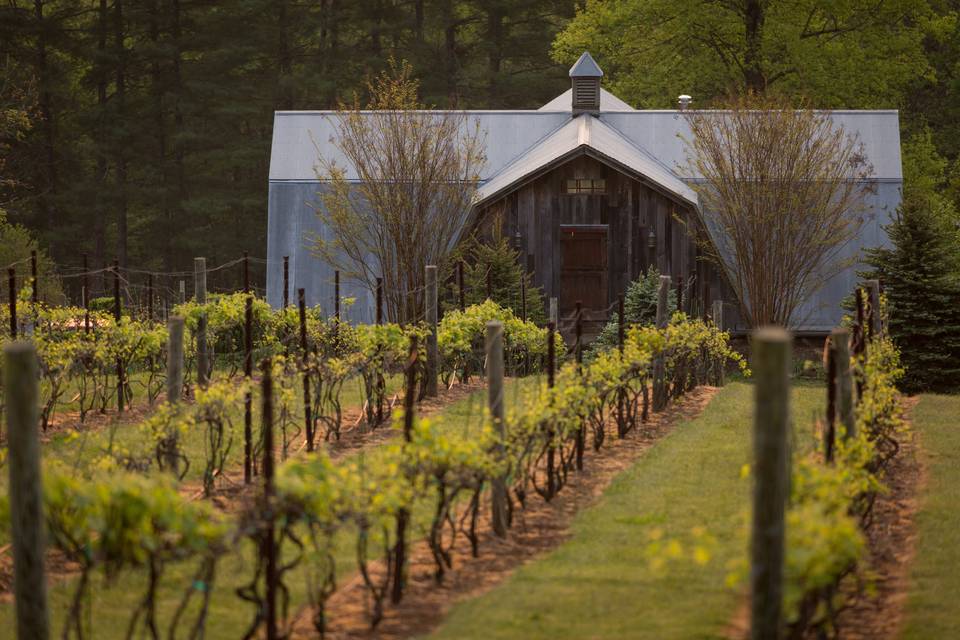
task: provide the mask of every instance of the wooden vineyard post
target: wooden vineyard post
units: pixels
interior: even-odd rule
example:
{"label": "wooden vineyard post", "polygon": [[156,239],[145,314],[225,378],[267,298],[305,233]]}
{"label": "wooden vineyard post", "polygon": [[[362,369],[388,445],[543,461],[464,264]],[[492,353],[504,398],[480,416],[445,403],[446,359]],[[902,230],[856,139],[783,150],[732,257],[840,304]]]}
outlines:
{"label": "wooden vineyard post", "polygon": [[[547,388],[553,390],[555,382],[555,369],[556,365],[555,342],[555,337],[556,327],[552,321],[548,325],[547,363]],[[545,498],[547,501],[551,500],[556,491],[554,470],[555,466],[555,448],[551,443],[547,450],[547,492]],[[552,443],[553,437],[552,428],[547,436]]]}
{"label": "wooden vineyard post", "polygon": [[314,437],[310,395],[309,360],[306,327],[306,316],[305,293],[304,288],[299,288],[297,293],[298,297],[299,323],[299,329],[301,353],[301,362],[303,369],[303,374],[304,416],[307,451],[311,453],[314,449]]}
{"label": "wooden vineyard post", "polygon": [[[404,506],[398,510],[396,524],[396,540],[394,552],[394,569],[391,593],[391,602],[396,605],[401,601],[405,584],[406,562],[406,529],[410,516],[409,512]],[[419,359],[418,340],[416,335],[411,335],[410,340],[409,358],[405,369],[405,385],[403,435],[404,446],[411,442],[414,423],[414,403],[417,383],[416,374],[417,364]]]}
{"label": "wooden vineyard post", "polygon": [[624,351],[625,339],[625,316],[624,295],[619,293],[618,298],[618,349],[622,355]]}
{"label": "wooden vineyard post", "polygon": [[244,395],[244,482],[249,485],[252,480],[253,456],[252,431],[252,391],[250,387],[252,383],[253,340],[252,331],[252,313],[253,297],[247,296],[245,303],[244,349],[244,372],[247,389]]}
{"label": "wooden vineyard post", "polygon": [[[723,304],[723,300],[714,300],[712,303],[712,316],[715,327],[721,331],[724,329]],[[717,386],[725,386],[725,361],[722,357],[717,359],[714,384]]]}
{"label": "wooden vineyard post", "polygon": [[[207,339],[207,318],[205,312],[201,312],[198,322],[196,341],[197,341],[197,381],[200,386],[206,386],[209,379],[210,367]],[[206,280],[206,262],[204,257],[197,257],[194,261],[195,295],[195,301],[200,305],[204,305],[206,300],[207,285]]]}
{"label": "wooden vineyard post", "polygon": [[461,259],[457,264],[457,272],[458,292],[459,308],[461,312],[465,310],[465,296],[464,273],[464,264]]}
{"label": "wooden vineyard post", "polygon": [[[114,260],[113,265],[114,297],[114,316],[115,322],[119,325],[121,321],[121,306],[120,289],[119,266],[118,260]],[[124,407],[125,385],[122,359],[118,358],[116,364],[117,388],[116,387],[118,412],[124,412]]]}
{"label": "wooden vineyard post", "polygon": [[83,271],[82,282],[82,301],[84,309],[84,333],[90,333],[90,288],[88,266],[88,258],[87,254],[83,254],[82,271]]}
{"label": "wooden vineyard post", "polygon": [[559,325],[559,315],[558,298],[552,296],[549,300],[549,321],[553,323],[555,327]]}
{"label": "wooden vineyard post", "polygon": [[283,256],[283,301],[282,308],[285,309],[289,306],[289,256]]}
{"label": "wooden vineyard post", "polygon": [[[575,358],[578,374],[582,376],[582,303],[579,299],[575,304]],[[577,432],[575,443],[575,466],[578,471],[583,470],[583,457],[585,445],[586,429],[584,422],[582,420]]]}
{"label": "wooden vineyard post", "polygon": [[834,330],[827,339],[826,348],[827,403],[826,412],[826,423],[824,429],[824,456],[825,462],[829,463],[833,462],[836,435],[837,365],[836,351],[833,344],[837,337],[838,330]]}
{"label": "wooden vineyard post", "polygon": [[341,318],[341,308],[340,279],[340,271],[335,269],[334,296],[334,316],[338,323]]}
{"label": "wooden vineyard post", "polygon": [[153,275],[151,272],[148,276],[147,311],[147,317],[149,322],[152,323],[154,319],[154,305],[153,307],[154,289]]}
{"label": "wooden vineyard post", "polygon": [[785,330],[777,328],[762,328],[754,333],[752,344],[755,378],[753,518],[751,536],[751,640],[775,640],[780,637],[785,536],[785,508],[789,493],[790,475],[790,456],[788,448],[791,344],[791,337]]}
{"label": "wooden vineyard post", "polygon": [[[618,349],[621,359],[623,358],[625,345],[625,318],[624,295],[619,293],[618,298],[617,316],[618,320]],[[620,388],[617,393],[617,419],[618,437],[621,438],[625,437],[627,430],[625,405],[626,401],[624,389]]]}
{"label": "wooden vineyard post", "polygon": [[853,378],[850,361],[851,357],[849,346],[849,332],[845,329],[835,329],[831,334],[831,348],[836,364],[836,406],[839,422],[845,428],[841,436],[845,439],[855,435],[856,430],[853,395]]}
{"label": "wooden vineyard post", "polygon": [[582,364],[582,302],[578,299],[575,303],[575,316],[574,320],[575,330],[575,348],[574,355],[578,366]]}
{"label": "wooden vineyard post", "polygon": [[526,279],[526,274],[524,273],[521,277],[520,283],[521,289],[521,320],[526,323],[527,320],[527,302],[525,281]]}
{"label": "wooden vineyard post", "polygon": [[8,449],[10,516],[12,538],[14,574],[13,586],[16,611],[17,638],[47,640],[49,633],[46,588],[44,569],[46,523],[43,512],[39,438],[37,433],[39,400],[38,365],[35,347],[28,342],[14,342],[4,347],[4,370]]}
{"label": "wooden vineyard post", "polygon": [[684,312],[684,287],[683,289],[684,280],[682,275],[677,276],[677,311]]}
{"label": "wooden vineyard post", "polygon": [[37,250],[31,250],[30,254],[31,276],[31,286],[32,302],[34,306],[38,305],[39,301],[38,272]]}
{"label": "wooden vineyard post", "polygon": [[8,268],[9,308],[10,326],[9,328],[11,339],[15,340],[17,337],[17,303],[16,280],[15,268]]}
{"label": "wooden vineyard post", "polygon": [[554,322],[551,320],[548,324],[547,360],[547,376],[548,388],[553,388],[554,384],[555,370],[555,336],[556,326]]}
{"label": "wooden vineyard post", "polygon": [[492,269],[491,264],[489,266],[488,264],[486,274],[486,297],[489,301],[493,299]]}
{"label": "wooden vineyard post", "polygon": [[261,362],[263,453],[262,465],[264,480],[264,508],[267,525],[263,540],[263,553],[266,563],[266,594],[265,611],[266,639],[273,640],[279,638],[277,626],[278,565],[278,555],[276,546],[273,497],[274,493],[274,454],[272,382],[272,360],[268,358]]}
{"label": "wooden vineyard post", "polygon": [[438,344],[438,274],[436,265],[427,265],[426,270],[426,277],[425,316],[427,325],[430,332],[427,337],[426,386],[426,396],[435,398],[438,394],[438,367],[439,363]]}
{"label": "wooden vineyard post", "polygon": [[243,263],[242,273],[243,281],[244,293],[249,294],[250,292],[249,264],[249,255],[247,251],[243,251]]}
{"label": "wooden vineyard post", "polygon": [[179,303],[182,304],[186,302],[186,292],[185,281],[181,279],[179,282]]}
{"label": "wooden vineyard post", "polygon": [[[504,387],[504,359],[503,324],[498,321],[491,321],[486,324],[485,348],[486,352],[488,391],[488,403],[494,430],[497,435],[496,456],[502,457],[504,449],[505,432]],[[494,533],[501,538],[506,536],[508,527],[506,478],[500,476],[492,480],[491,520]]]}
{"label": "wooden vineyard post", "polygon": [[84,310],[84,333],[89,335],[90,329],[90,313],[89,290],[88,286],[85,283],[82,287],[81,292],[82,303]]}
{"label": "wooden vineyard post", "polygon": [[870,330],[870,338],[878,337],[882,335],[882,327],[880,301],[880,285],[879,280],[872,279],[866,281],[870,314],[869,324]]}
{"label": "wooden vineyard post", "polygon": [[382,325],[383,321],[383,279],[379,276],[376,280],[376,325]]}
{"label": "wooden vineyard post", "polygon": [[169,403],[179,402],[183,387],[184,365],[184,329],[185,321],[183,317],[177,316],[171,316],[168,321],[167,374],[166,386],[167,390],[166,396]]}
{"label": "wooden vineyard post", "polygon": [[[661,411],[665,408],[668,396],[667,385],[665,377],[665,358],[663,354],[655,356],[653,371],[653,411]],[[656,315],[656,325],[658,329],[665,329],[669,321],[668,299],[671,282],[670,276],[660,276]]]}

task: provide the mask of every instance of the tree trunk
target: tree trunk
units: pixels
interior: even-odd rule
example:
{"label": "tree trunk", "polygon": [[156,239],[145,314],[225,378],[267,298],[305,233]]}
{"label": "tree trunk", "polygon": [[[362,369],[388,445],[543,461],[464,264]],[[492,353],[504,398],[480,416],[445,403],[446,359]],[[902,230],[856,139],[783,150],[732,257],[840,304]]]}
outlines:
{"label": "tree trunk", "polygon": [[99,0],[97,21],[97,45],[98,59],[96,63],[97,91],[97,149],[96,172],[98,214],[93,222],[95,239],[94,256],[94,264],[104,264],[106,259],[106,223],[108,212],[105,199],[108,166],[107,161],[107,146],[106,124],[104,113],[107,103],[107,89],[108,83],[106,69],[103,62],[107,46],[108,12],[107,0]]}
{"label": "tree trunk", "polygon": [[762,52],[762,42],[765,16],[763,4],[763,0],[747,0],[744,12],[744,19],[746,46],[744,56],[743,72],[747,90],[760,95],[765,91],[766,81],[763,71]]}
{"label": "tree trunk", "polygon": [[39,81],[38,107],[42,124],[45,173],[45,184],[39,202],[44,219],[44,223],[49,231],[53,231],[57,224],[55,208],[51,201],[57,190],[57,174],[55,144],[55,123],[53,114],[48,63],[46,27],[44,13],[45,4],[43,0],[34,0],[34,14],[36,22],[36,51],[37,55],[36,74]]}
{"label": "tree trunk", "polygon": [[[116,144],[115,153],[116,157],[117,209],[117,258],[121,268],[127,268],[127,237],[128,233],[127,222],[127,171],[126,140],[118,140]],[[117,118],[122,123],[126,117],[125,106],[125,57],[123,5],[122,0],[114,0],[114,40],[117,56],[115,81],[116,89],[115,98],[117,102]]]}

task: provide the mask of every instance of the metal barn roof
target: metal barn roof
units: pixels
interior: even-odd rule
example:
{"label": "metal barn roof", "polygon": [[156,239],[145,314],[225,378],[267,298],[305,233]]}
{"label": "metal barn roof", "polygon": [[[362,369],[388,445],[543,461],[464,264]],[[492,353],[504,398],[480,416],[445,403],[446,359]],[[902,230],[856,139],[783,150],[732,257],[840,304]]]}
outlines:
{"label": "metal barn roof", "polygon": [[657,159],[602,121],[589,115],[582,115],[569,121],[529,149],[509,165],[481,185],[478,190],[478,203],[493,199],[511,190],[513,186],[530,178],[558,161],[564,161],[580,153],[590,153],[611,164],[618,165],[621,169],[647,179],[663,189],[695,205],[699,202],[695,191],[668,167],[660,163]]}
{"label": "metal barn roof", "polygon": [[[336,136],[337,113],[333,111],[277,112],[275,115],[269,181],[319,181],[316,169],[320,155],[346,169],[346,179],[357,180],[357,173],[333,142]],[[529,154],[542,153],[544,141],[571,124],[570,101],[562,96],[566,104],[565,110],[493,111],[464,111],[468,127],[478,125],[486,143],[487,162],[480,172],[481,185],[517,163]],[[683,180],[698,180],[687,166],[684,138],[691,136],[686,121],[678,111],[627,110],[605,109],[601,97],[601,113],[595,118],[605,135],[608,129],[626,140]],[[873,180],[898,182],[902,180],[898,111],[830,111],[830,118],[862,144],[866,158],[873,164]],[[595,116],[579,115],[576,120]]]}
{"label": "metal barn roof", "polygon": [[569,77],[602,77],[604,73],[588,51],[584,51],[576,62],[569,71]]}

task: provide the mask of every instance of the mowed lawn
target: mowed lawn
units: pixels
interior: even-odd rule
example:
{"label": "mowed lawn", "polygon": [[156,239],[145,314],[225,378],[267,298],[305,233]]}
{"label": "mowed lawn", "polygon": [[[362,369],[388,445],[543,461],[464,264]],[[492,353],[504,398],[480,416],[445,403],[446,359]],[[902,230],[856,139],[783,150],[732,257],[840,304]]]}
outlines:
{"label": "mowed lawn", "polygon": [[913,426],[919,442],[921,459],[926,469],[926,484],[921,493],[917,518],[917,541],[916,554],[912,568],[903,639],[960,638],[960,522],[960,396],[923,395],[913,411]]}
{"label": "mowed lawn", "polygon": [[[751,486],[740,470],[750,460],[753,395],[753,385],[735,381],[722,389],[698,418],[681,423],[629,469],[616,477],[596,505],[578,514],[572,527],[572,539],[551,553],[517,570],[504,584],[483,595],[456,605],[445,623],[432,637],[456,639],[475,638],[619,638],[682,639],[720,637],[743,601],[743,590],[724,586],[732,561],[746,553],[746,518]],[[805,450],[812,444],[811,427],[814,414],[823,411],[824,392],[820,385],[796,383],[792,397],[797,450]],[[646,548],[658,535],[664,547],[671,541],[679,543],[683,556],[656,568],[654,559],[668,554],[650,554]],[[699,545],[709,551],[711,558],[703,566],[692,560],[692,550]],[[703,535],[693,530],[702,526],[716,542],[703,544]]]}

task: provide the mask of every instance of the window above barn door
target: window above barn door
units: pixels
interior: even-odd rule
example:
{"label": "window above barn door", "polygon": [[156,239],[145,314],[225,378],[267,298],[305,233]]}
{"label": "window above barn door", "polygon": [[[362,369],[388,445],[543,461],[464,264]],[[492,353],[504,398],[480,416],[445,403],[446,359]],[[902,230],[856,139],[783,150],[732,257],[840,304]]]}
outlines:
{"label": "window above barn door", "polygon": [[578,179],[568,179],[563,182],[563,193],[574,195],[578,194],[585,195],[602,195],[606,194],[606,181],[602,179],[576,178]]}

